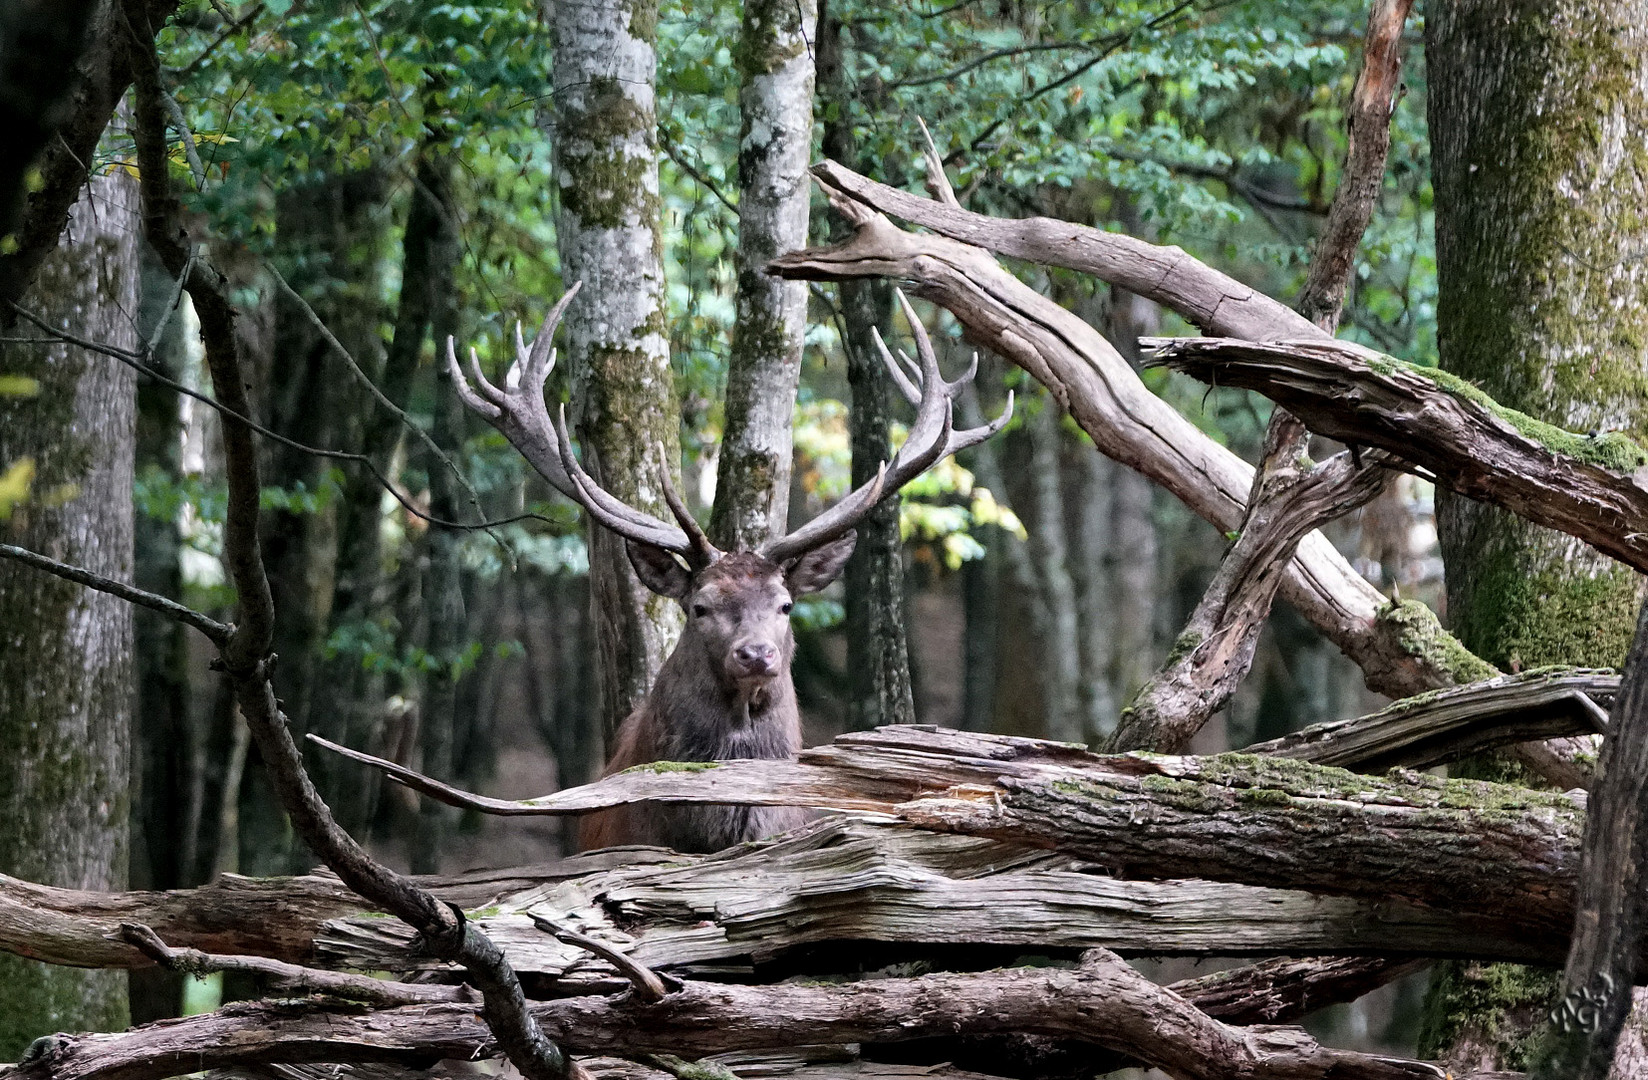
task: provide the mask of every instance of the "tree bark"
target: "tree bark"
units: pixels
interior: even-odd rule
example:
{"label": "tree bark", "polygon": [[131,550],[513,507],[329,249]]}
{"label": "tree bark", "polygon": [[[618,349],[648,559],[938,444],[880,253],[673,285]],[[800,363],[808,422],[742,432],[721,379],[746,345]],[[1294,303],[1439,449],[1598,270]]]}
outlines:
{"label": "tree bark", "polygon": [[[654,90],[657,0],[620,0],[611,4],[545,3],[554,38],[554,154],[561,203],[556,226],[564,283],[583,282],[583,291],[563,321],[578,433],[588,471],[606,491],[636,509],[671,521],[659,479],[664,474],[680,490],[679,417],[666,337]],[[647,692],[680,631],[683,617],[674,601],[650,593],[633,574],[621,540],[593,523],[589,531],[591,602],[597,648],[597,677],[607,737]]]}
{"label": "tree bark", "polygon": [[[132,613],[124,602],[8,561],[0,567],[5,616],[0,621],[0,822],[0,871],[82,890],[124,887],[127,869],[128,764],[134,688]],[[0,344],[0,361],[8,373],[37,380],[37,395],[0,398],[0,464],[32,459],[35,471],[31,497],[2,527],[8,541],[116,579],[130,580],[133,570],[132,490],[136,416],[134,379],[130,370],[103,356],[66,345]],[[25,306],[61,330],[132,351],[139,347],[132,318],[138,302],[137,194],[130,179],[119,173],[94,179],[72,209],[62,244],[42,265]],[[55,1030],[119,1028],[127,1023],[126,980],[117,974],[68,970],[0,957],[0,1058],[13,1059],[32,1039]]]}
{"label": "tree bark", "polygon": [[[914,699],[905,621],[903,548],[899,528],[899,497],[883,500],[857,527],[857,544],[844,572],[848,686],[848,728],[857,729],[915,722]],[[853,488],[872,481],[882,463],[890,459],[889,427],[892,417],[887,378],[871,333],[877,328],[884,339],[892,339],[892,302],[890,285],[879,281],[843,281],[838,294],[845,331],[843,341],[851,399],[849,422]],[[853,128],[854,104],[844,79],[849,29],[825,2],[820,8],[817,52],[819,92],[832,103],[833,115],[824,125],[823,144],[827,155],[853,161],[858,153]]]}
{"label": "tree bark", "polygon": [[[1485,0],[1450,0],[1426,10],[1429,125],[1437,212],[1438,344],[1442,368],[1478,385],[1501,404],[1570,430],[1648,435],[1648,282],[1629,253],[1648,249],[1648,222],[1639,193],[1648,185],[1648,155],[1636,134],[1648,128],[1648,8],[1640,0],[1552,1],[1508,5]],[[1624,661],[1641,595],[1641,577],[1607,558],[1495,508],[1438,493],[1438,526],[1444,556],[1450,620],[1463,643],[1488,661],[1512,671],[1548,664],[1618,665]],[[1527,1026],[1494,1016],[1497,1003],[1543,1011],[1554,988],[1550,974],[1535,972],[1497,976],[1503,994],[1483,1000],[1480,987],[1444,977],[1434,985],[1431,1047],[1451,1061],[1514,1068],[1526,1063]]]}
{"label": "tree bark", "polygon": [[739,45],[741,132],[740,137],[736,316],[725,393],[725,426],[719,454],[715,505],[710,524],[711,538],[725,550],[752,550],[787,529],[792,459],[792,421],[806,327],[807,297],[805,284],[768,276],[765,263],[806,243],[810,189],[808,172],[813,121],[814,62],[811,43],[816,35],[816,0],[745,0]]}

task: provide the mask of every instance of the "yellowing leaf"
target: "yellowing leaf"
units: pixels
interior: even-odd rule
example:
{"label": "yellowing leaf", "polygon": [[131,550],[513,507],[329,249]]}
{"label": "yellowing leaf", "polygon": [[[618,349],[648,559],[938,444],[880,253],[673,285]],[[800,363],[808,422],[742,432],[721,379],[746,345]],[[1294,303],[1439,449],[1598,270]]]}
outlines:
{"label": "yellowing leaf", "polygon": [[14,507],[27,499],[35,469],[32,459],[24,458],[14,463],[0,474],[0,521],[8,520]]}

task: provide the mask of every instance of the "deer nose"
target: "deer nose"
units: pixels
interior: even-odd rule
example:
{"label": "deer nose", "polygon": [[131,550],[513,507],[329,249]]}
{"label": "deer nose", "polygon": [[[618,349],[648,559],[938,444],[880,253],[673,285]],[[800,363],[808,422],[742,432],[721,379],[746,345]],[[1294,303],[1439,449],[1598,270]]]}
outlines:
{"label": "deer nose", "polygon": [[777,651],[772,645],[763,643],[749,643],[738,646],[735,650],[735,657],[741,664],[751,668],[764,667],[771,667],[776,658]]}

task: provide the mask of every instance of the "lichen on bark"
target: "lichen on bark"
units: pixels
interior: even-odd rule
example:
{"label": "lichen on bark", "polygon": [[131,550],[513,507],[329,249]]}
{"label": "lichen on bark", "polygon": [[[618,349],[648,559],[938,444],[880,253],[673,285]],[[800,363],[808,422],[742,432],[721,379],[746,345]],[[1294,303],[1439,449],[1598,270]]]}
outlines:
{"label": "lichen on bark", "polygon": [[[131,610],[123,602],[10,562],[0,562],[4,616],[0,623],[0,871],[29,880],[79,889],[117,889],[125,886],[127,865],[128,763],[134,684]],[[0,529],[5,540],[117,579],[130,580],[133,570],[132,496],[136,414],[134,379],[128,368],[69,345],[0,344],[0,373],[31,376],[40,388],[31,398],[0,397],[0,464],[30,457],[37,465],[32,497]],[[137,306],[136,191],[129,177],[96,177],[73,209],[60,247],[48,258],[25,305],[55,326],[130,351],[139,347],[130,314]],[[0,1060],[15,1060],[35,1037],[63,1030],[117,1030],[128,1023],[124,974],[47,966],[13,956],[0,956]]]}
{"label": "lichen on bark", "polygon": [[[550,120],[559,207],[557,237],[564,283],[582,282],[584,290],[565,314],[563,351],[571,377],[577,433],[589,471],[607,490],[630,505],[669,520],[660,475],[679,485],[679,417],[668,350],[659,207],[655,102],[657,0],[621,0],[608,4],[545,3],[545,16],[553,31],[554,107]],[[646,693],[680,631],[679,606],[647,591],[634,576],[620,540],[598,527],[590,533],[592,612],[597,643],[597,680],[608,734]]]}
{"label": "lichen on bark", "polygon": [[772,258],[804,245],[807,235],[814,65],[807,44],[815,33],[816,0],[747,0],[737,53],[740,70],[739,230],[736,313],[725,398],[725,427],[720,453],[711,535],[725,548],[751,548],[782,533],[787,525],[792,453],[791,420],[800,371],[806,314],[806,284],[766,275],[763,268]]}

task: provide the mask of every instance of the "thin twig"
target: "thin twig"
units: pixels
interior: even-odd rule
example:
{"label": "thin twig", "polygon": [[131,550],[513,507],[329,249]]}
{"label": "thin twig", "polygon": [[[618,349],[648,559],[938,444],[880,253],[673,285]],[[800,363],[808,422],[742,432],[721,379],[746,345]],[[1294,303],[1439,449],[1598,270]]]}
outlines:
{"label": "thin twig", "polygon": [[670,161],[687,173],[689,177],[707,190],[730,211],[736,216],[739,214],[738,206],[727,197],[714,182],[705,176],[676,152],[676,147],[667,139],[660,137],[659,144]]}
{"label": "thin twig", "polygon": [[303,454],[360,464],[386,492],[407,512],[433,526],[464,531],[485,530],[525,520],[535,520],[554,525],[559,523],[543,514],[527,512],[500,519],[487,519],[477,523],[455,522],[428,514],[409,500],[368,455],[307,445],[276,432],[229,408],[214,398],[173,379],[144,362],[138,354],[84,338],[54,327],[20,305],[13,303],[14,310],[56,340],[113,358],[161,385],[201,403],[245,426],[257,434]]}
{"label": "thin twig", "polygon": [[164,106],[173,126],[177,129],[184,147],[186,159],[195,178],[197,191],[203,191],[206,183],[206,171],[201,159],[185,114],[176,99],[169,93],[162,89],[159,93],[160,102]]}
{"label": "thin twig", "polygon": [[313,969],[265,957],[210,954],[194,948],[173,948],[167,945],[151,927],[139,923],[121,923],[119,936],[161,966],[172,971],[198,975],[232,971],[247,972],[268,977],[279,986],[338,997],[384,1007],[441,1003],[471,1003],[479,999],[468,985],[413,984],[377,979],[361,975]]}
{"label": "thin twig", "polygon": [[233,633],[233,627],[167,598],[69,564],[63,563],[27,549],[0,543],[0,557],[11,559],[37,569],[150,609],[198,630],[215,644],[224,644]]}
{"label": "thin twig", "polygon": [[[528,912],[535,926],[541,931],[549,934],[561,942],[575,946],[593,954],[613,965],[632,985],[636,993],[647,1001],[656,1003],[663,1000],[672,990],[664,978],[629,955],[598,939],[563,926],[539,914]],[[679,981],[671,980],[676,982],[674,989],[680,989]]]}

